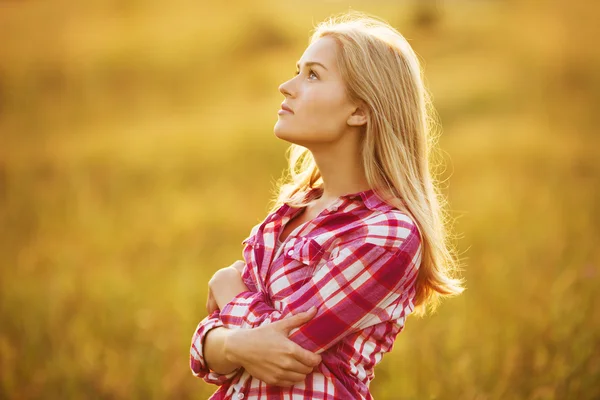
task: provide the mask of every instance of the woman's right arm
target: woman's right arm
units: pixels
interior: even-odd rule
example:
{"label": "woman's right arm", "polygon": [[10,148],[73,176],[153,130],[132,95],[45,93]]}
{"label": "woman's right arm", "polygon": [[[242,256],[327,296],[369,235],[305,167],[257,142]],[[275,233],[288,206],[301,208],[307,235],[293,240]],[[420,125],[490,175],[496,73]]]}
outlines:
{"label": "woman's right arm", "polygon": [[223,375],[234,373],[241,366],[252,376],[270,385],[285,386],[291,386],[306,379],[306,374],[310,374],[321,361],[321,356],[304,349],[295,343],[288,339],[289,332],[310,320],[316,312],[316,308],[311,310],[299,313],[279,321],[253,329],[230,329],[223,327],[216,327],[206,334],[204,346],[205,363],[210,365],[210,369]]}

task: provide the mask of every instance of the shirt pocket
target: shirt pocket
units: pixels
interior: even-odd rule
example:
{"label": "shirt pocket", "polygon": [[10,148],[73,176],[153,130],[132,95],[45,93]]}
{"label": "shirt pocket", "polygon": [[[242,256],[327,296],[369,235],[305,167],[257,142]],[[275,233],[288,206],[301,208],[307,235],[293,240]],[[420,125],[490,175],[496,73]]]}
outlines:
{"label": "shirt pocket", "polygon": [[287,240],[283,246],[281,254],[273,263],[274,268],[270,276],[269,291],[273,299],[282,299],[292,294],[309,281],[318,268],[322,266],[325,261],[324,256],[325,252],[321,245],[313,239],[305,237],[292,237]]}

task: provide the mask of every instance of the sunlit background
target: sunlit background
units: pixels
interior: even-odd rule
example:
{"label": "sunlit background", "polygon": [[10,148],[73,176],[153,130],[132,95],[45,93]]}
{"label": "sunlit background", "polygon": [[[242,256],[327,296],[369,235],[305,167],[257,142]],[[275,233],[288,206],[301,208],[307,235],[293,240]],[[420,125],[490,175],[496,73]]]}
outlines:
{"label": "sunlit background", "polygon": [[600,393],[600,142],[596,126],[600,121],[600,59],[597,29],[598,2],[536,1],[225,1],[170,0],[4,1],[0,8],[0,399],[206,399],[217,388],[192,376],[188,363],[190,340],[197,323],[206,316],[207,282],[214,272],[241,257],[241,240],[265,217],[275,182],[283,173],[287,144],[274,136],[273,129],[282,99],[277,85],[291,77],[315,24],[332,14],[355,9],[385,18],[403,33],[420,57],[444,131],[439,143],[445,157],[444,192],[448,195],[468,289],[462,296],[446,301],[436,314],[422,319],[410,317],[393,350],[377,368],[371,387],[376,400],[414,399],[599,399]]}

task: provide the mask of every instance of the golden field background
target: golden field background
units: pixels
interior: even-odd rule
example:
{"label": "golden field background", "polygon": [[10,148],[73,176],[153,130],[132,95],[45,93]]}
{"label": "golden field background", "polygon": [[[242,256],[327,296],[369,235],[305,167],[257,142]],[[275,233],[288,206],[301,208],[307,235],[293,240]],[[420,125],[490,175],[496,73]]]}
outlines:
{"label": "golden field background", "polygon": [[0,399],[206,399],[216,388],[193,377],[188,365],[190,337],[204,315],[208,281],[214,272],[241,257],[241,241],[266,214],[274,183],[284,171],[286,145],[271,132],[282,97],[276,86],[293,75],[314,24],[334,13],[355,9],[385,18],[403,33],[420,56],[443,128],[440,144],[448,167],[443,174],[468,290],[460,297],[445,301],[437,313],[425,318],[409,318],[393,349],[378,367],[371,389],[376,400],[467,399],[600,399],[600,144],[597,128],[600,99],[600,61],[595,2],[527,1],[257,1],[201,2],[188,0],[70,1],[0,1]]}

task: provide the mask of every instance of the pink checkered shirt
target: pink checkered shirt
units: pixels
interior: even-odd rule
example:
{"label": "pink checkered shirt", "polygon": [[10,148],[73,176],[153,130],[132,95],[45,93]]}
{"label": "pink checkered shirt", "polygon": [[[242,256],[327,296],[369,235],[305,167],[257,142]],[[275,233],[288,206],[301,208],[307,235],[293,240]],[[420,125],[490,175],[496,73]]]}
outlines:
{"label": "pink checkered shirt", "polygon": [[[258,399],[275,400],[320,399],[325,400],[372,399],[368,386],[374,377],[374,368],[386,353],[392,350],[395,338],[404,327],[406,318],[414,309],[415,284],[422,255],[421,237],[414,221],[406,214],[385,203],[371,190],[340,196],[315,218],[299,226],[284,240],[280,251],[276,253],[275,244],[286,223],[302,210],[285,204],[252,228],[250,236],[242,242],[245,262],[242,277],[249,290],[240,293],[220,310],[215,311],[200,322],[192,338],[190,363],[192,374],[220,387],[209,399]],[[304,348],[321,355],[322,361],[314,372],[307,375],[305,380],[290,387],[271,386],[251,376],[241,367],[228,374],[219,374],[209,369],[203,357],[203,340],[210,329],[222,326],[233,329],[259,327],[308,309],[314,305],[318,307],[318,312],[311,320],[292,331],[290,339]],[[314,199],[322,195],[322,189],[316,188],[307,192],[306,198]]]}

